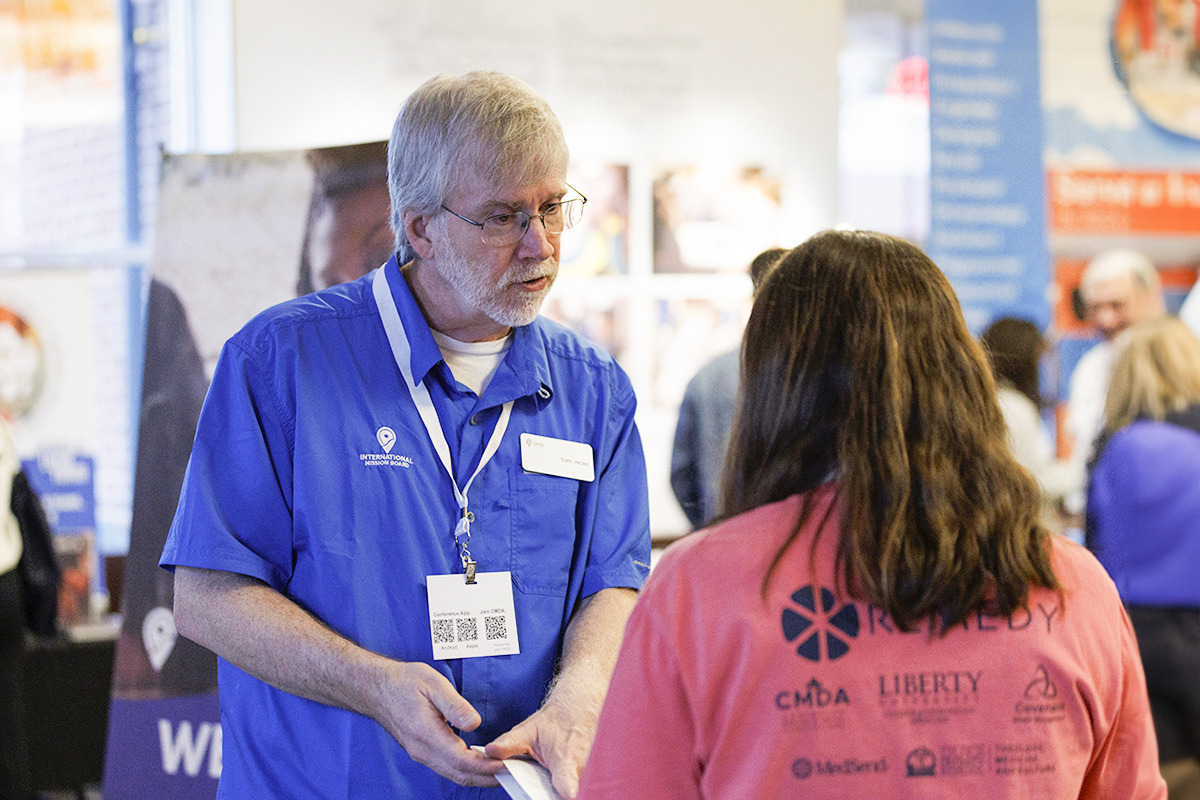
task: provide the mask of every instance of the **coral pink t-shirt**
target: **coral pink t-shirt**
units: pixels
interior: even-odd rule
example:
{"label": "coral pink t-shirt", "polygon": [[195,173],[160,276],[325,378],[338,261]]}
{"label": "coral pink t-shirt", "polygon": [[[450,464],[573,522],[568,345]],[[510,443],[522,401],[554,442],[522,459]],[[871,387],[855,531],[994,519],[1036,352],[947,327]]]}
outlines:
{"label": "coral pink t-shirt", "polygon": [[[1052,565],[1065,591],[1032,590],[1026,610],[1005,618],[975,615],[942,638],[930,638],[928,630],[900,633],[878,607],[840,595],[833,576],[838,514],[826,514],[836,490],[828,484],[813,493],[814,513],[775,574],[764,603],[760,584],[774,553],[794,525],[804,500],[798,496],[754,510],[672,544],[652,573],[632,615],[582,783],[580,800],[655,798],[946,798],[1165,798],[1140,659],[1132,629],[1111,580],[1089,552],[1059,536],[1052,544]],[[808,557],[815,530],[825,519],[812,568]]]}

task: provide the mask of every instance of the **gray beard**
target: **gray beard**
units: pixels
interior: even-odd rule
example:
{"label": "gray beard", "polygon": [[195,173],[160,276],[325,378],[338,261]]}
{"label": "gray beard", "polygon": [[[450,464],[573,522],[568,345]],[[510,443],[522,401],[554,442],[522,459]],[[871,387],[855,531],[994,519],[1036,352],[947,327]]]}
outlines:
{"label": "gray beard", "polygon": [[507,271],[498,284],[486,285],[480,281],[466,258],[455,250],[437,261],[437,268],[442,277],[474,308],[480,311],[497,323],[510,328],[520,327],[530,324],[539,314],[541,305],[549,291],[550,286],[535,295],[524,293],[514,300],[505,299],[504,288],[516,276]]}

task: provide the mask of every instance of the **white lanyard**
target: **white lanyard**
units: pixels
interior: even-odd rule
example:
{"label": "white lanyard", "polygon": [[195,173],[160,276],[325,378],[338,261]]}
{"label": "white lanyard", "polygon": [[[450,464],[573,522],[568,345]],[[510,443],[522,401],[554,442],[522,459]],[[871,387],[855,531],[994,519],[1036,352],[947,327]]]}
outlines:
{"label": "white lanyard", "polygon": [[470,537],[470,524],[474,515],[469,511],[467,492],[476,477],[498,449],[509,422],[513,401],[504,403],[498,420],[477,467],[462,489],[458,487],[453,470],[449,447],[427,387],[413,378],[411,366],[411,348],[383,269],[378,268],[372,280],[372,287],[384,328],[394,357],[433,445],[450,479],[461,514],[454,532],[454,538],[459,549],[468,584],[474,582],[476,566],[468,548]]}

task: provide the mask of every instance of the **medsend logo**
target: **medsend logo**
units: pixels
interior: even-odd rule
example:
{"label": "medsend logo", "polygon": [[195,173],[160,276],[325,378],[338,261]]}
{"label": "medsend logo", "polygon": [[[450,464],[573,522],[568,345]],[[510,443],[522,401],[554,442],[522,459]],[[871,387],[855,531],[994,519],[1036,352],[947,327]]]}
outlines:
{"label": "medsend logo", "polygon": [[800,639],[796,649],[797,654],[810,661],[820,661],[822,656],[821,641],[824,632],[824,656],[829,660],[835,660],[845,655],[849,650],[850,644],[845,640],[857,638],[860,626],[858,611],[854,605],[849,603],[834,611],[836,596],[828,588],[820,587],[818,599],[817,587],[807,586],[799,589],[790,596],[798,608],[785,608],[782,613],[781,623],[785,639],[790,643]]}
{"label": "medsend logo", "polygon": [[359,454],[360,461],[367,466],[388,466],[410,468],[413,463],[412,457],[396,454],[391,452],[397,441],[397,436],[394,430],[387,426],[381,426],[376,433],[375,438],[382,450],[383,454],[375,452]]}
{"label": "medsend logo", "polygon": [[853,777],[871,774],[886,774],[888,770],[886,757],[875,760],[864,760],[856,758],[847,758],[836,761],[829,759],[819,759],[815,761],[805,758],[798,758],[792,762],[791,771],[794,777],[799,780],[805,780],[815,775],[819,777]]}

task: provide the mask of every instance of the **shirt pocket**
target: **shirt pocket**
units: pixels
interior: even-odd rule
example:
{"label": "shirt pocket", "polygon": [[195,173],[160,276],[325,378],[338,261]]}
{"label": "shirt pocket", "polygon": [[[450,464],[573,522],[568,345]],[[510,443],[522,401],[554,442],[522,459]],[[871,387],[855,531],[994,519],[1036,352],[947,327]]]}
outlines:
{"label": "shirt pocket", "polygon": [[517,470],[512,476],[513,489],[512,530],[511,542],[514,586],[526,594],[564,596],[569,582],[576,541],[576,522],[579,480]]}

